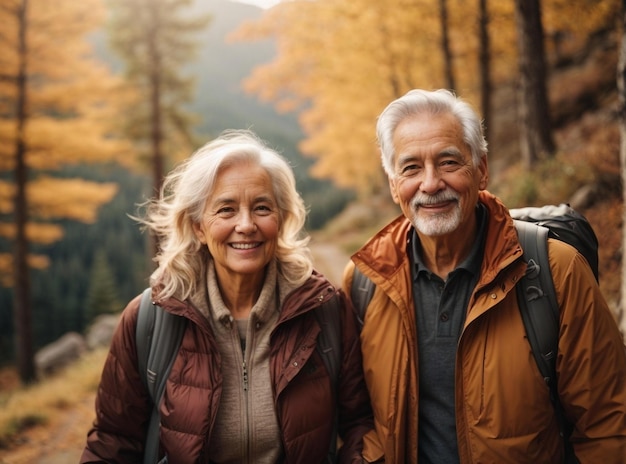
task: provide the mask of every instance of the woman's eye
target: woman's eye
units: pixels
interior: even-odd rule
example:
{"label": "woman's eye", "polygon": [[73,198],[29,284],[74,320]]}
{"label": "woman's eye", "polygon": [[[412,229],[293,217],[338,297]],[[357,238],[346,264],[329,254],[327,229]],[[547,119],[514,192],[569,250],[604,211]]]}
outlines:
{"label": "woman's eye", "polygon": [[235,210],[231,207],[222,207],[217,210],[217,214],[221,215],[225,215],[232,214],[234,211]]}
{"label": "woman's eye", "polygon": [[255,211],[256,211],[262,214],[266,214],[272,212],[272,210],[270,206],[266,205],[259,205],[255,207]]}

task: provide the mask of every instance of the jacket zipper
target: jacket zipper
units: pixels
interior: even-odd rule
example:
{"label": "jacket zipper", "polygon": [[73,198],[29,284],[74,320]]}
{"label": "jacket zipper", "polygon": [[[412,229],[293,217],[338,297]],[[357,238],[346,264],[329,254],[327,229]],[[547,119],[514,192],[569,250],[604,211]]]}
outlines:
{"label": "jacket zipper", "polygon": [[244,392],[248,392],[248,373],[247,366],[245,358],[242,363],[243,384],[243,388]]}

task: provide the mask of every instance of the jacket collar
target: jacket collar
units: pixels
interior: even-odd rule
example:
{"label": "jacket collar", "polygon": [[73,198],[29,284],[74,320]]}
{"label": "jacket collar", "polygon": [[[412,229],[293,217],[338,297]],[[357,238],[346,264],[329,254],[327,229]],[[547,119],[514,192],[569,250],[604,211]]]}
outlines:
{"label": "jacket collar", "polygon": [[[522,253],[513,221],[503,203],[495,196],[487,191],[480,191],[479,200],[486,208],[488,216],[486,227],[485,250],[477,289],[494,281],[499,274],[513,263],[521,259]],[[359,250],[352,256],[352,260],[365,274],[370,276],[374,282],[392,279],[401,267],[409,265],[407,250],[407,245],[413,226],[407,218],[400,215],[377,233]],[[515,267],[516,275],[522,273],[525,268],[522,263],[522,268]]]}

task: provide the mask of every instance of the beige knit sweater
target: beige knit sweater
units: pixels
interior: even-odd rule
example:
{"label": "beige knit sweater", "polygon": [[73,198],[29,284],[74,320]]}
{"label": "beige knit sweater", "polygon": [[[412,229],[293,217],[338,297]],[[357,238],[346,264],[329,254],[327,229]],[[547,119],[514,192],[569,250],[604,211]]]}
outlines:
{"label": "beige knit sweater", "polygon": [[[281,298],[291,290],[279,275],[275,261],[269,264],[265,282],[258,300],[253,307],[248,320],[235,321],[223,302],[218,288],[214,266],[211,261],[207,273],[208,295],[210,303],[199,304],[211,323],[221,355],[223,383],[223,389],[213,434],[210,441],[210,451],[211,461],[217,463],[275,463],[280,459],[282,448],[279,425],[275,413],[269,369],[269,336],[278,319]],[[239,327],[245,326],[245,353],[242,350]]]}

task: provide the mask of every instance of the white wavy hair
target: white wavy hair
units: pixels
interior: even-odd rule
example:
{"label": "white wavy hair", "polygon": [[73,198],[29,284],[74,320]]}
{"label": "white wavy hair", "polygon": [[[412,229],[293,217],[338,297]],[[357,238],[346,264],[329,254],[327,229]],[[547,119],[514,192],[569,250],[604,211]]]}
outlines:
{"label": "white wavy hair", "polygon": [[203,275],[210,255],[207,247],[199,241],[194,231],[194,225],[201,222],[208,197],[213,193],[217,178],[224,169],[235,164],[250,162],[262,167],[269,174],[279,211],[279,232],[276,256],[281,274],[290,284],[299,285],[311,275],[313,264],[308,244],[310,237],[303,231],[307,212],[303,200],[297,191],[294,174],[286,159],[269,147],[253,132],[246,130],[228,130],[199,149],[167,175],[164,181],[159,197],[145,203],[146,211],[145,217],[136,219],[155,234],[159,240],[160,250],[153,260],[159,265],[151,276],[151,283],[161,285],[160,298],[166,298],[174,295],[183,300],[196,291],[198,276]]}
{"label": "white wavy hair", "polygon": [[443,89],[432,91],[413,89],[401,97],[391,102],[378,117],[376,129],[377,138],[381,154],[382,165],[387,175],[392,178],[396,177],[393,168],[395,153],[393,142],[393,135],[398,125],[405,119],[411,116],[425,113],[434,115],[436,114],[449,113],[456,117],[462,128],[464,142],[469,146],[474,166],[478,166],[482,157],[487,156],[487,145],[481,120],[472,107],[449,90]]}

